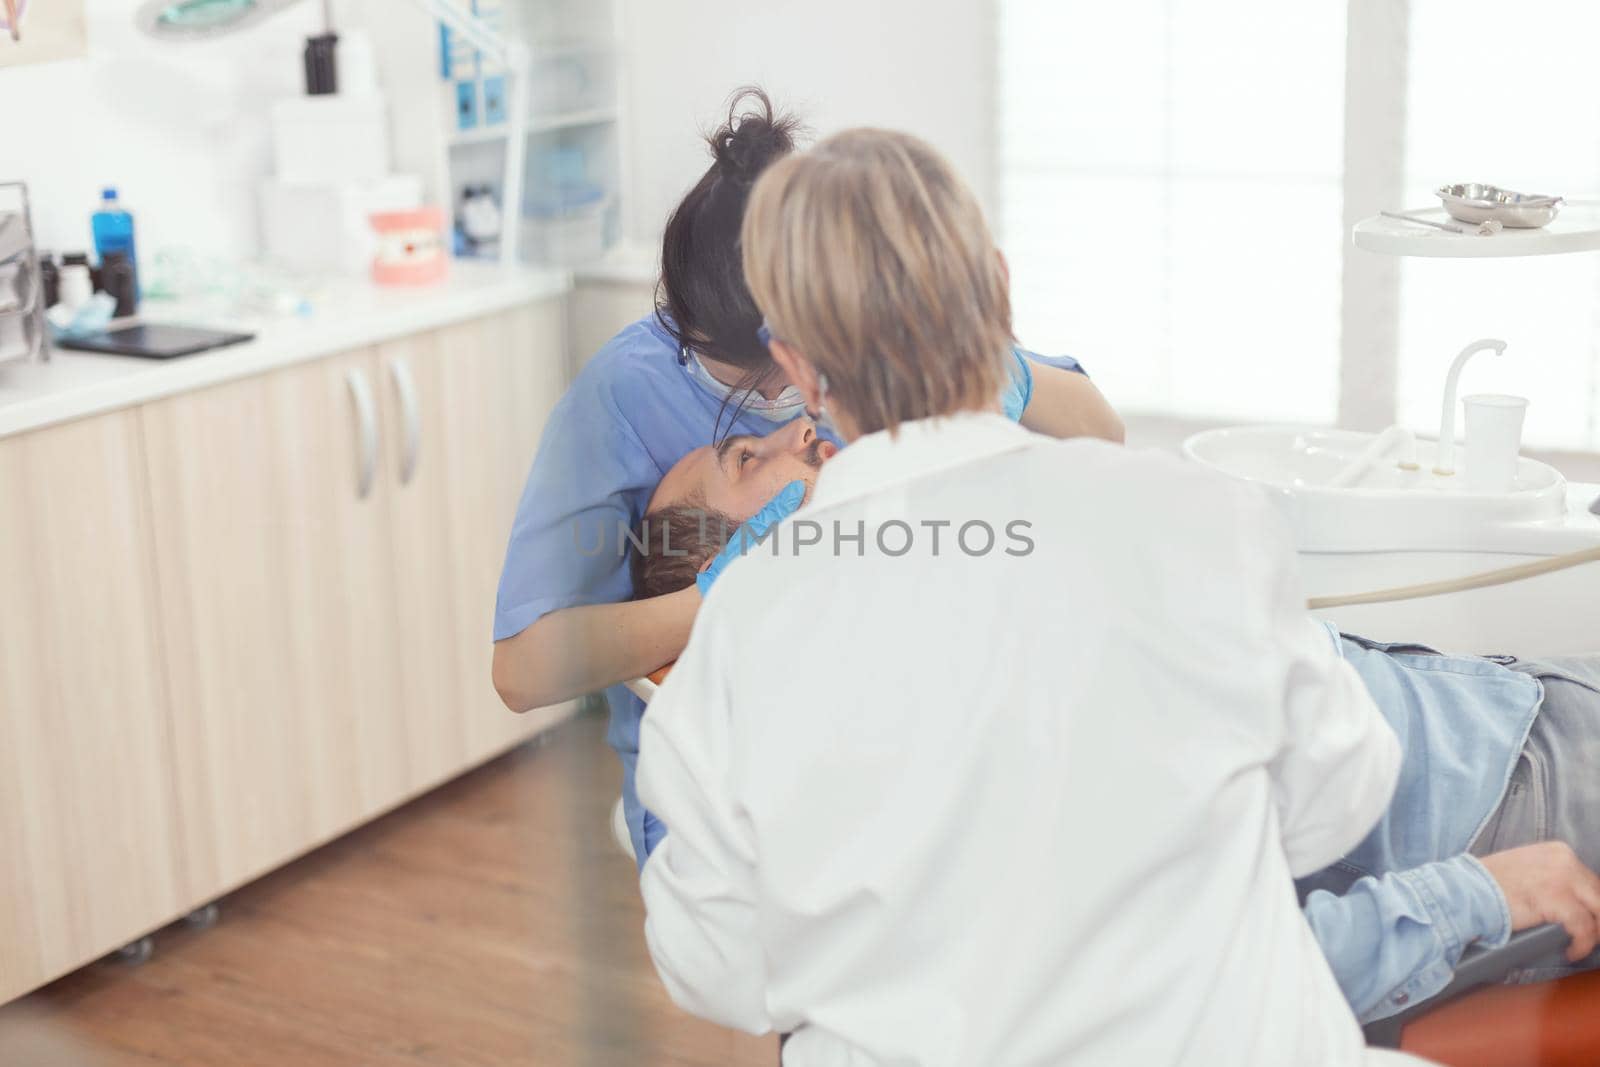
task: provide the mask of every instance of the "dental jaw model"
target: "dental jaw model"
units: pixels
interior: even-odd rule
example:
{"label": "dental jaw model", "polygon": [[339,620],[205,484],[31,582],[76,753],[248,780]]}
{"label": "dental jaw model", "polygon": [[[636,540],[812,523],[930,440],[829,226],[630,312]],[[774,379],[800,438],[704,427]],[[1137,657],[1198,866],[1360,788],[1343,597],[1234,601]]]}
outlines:
{"label": "dental jaw model", "polygon": [[443,211],[437,207],[428,206],[410,211],[374,213],[370,221],[377,234],[377,246],[372,265],[372,278],[381,285],[414,285],[429,284],[443,279],[447,269],[447,257],[444,243],[445,219]]}

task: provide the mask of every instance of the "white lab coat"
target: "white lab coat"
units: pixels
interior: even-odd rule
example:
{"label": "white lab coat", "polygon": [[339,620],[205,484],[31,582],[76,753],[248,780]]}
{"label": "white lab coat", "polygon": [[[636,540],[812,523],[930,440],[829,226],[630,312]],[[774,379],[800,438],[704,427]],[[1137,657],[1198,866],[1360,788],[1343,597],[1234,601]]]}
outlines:
{"label": "white lab coat", "polygon": [[[669,831],[642,871],[649,948],[669,992],[684,1009],[744,1031],[794,1031],[785,1064],[956,1067],[1057,1064],[1303,1067],[1364,1062],[1361,1035],[1300,912],[1290,878],[1318,870],[1357,844],[1387,805],[1398,767],[1398,744],[1358,680],[1305,613],[1286,529],[1257,491],[1164,456],[1033,436],[999,416],[975,414],[922,422],[856,441],[822,470],[812,504],[785,524],[821,523],[822,543],[797,549],[791,536],[732,565],[706,599],[687,649],[643,718],[638,793]],[[973,519],[997,531],[993,551],[968,556],[956,536]],[[1006,527],[1018,519],[1035,547],[1025,555]]]}

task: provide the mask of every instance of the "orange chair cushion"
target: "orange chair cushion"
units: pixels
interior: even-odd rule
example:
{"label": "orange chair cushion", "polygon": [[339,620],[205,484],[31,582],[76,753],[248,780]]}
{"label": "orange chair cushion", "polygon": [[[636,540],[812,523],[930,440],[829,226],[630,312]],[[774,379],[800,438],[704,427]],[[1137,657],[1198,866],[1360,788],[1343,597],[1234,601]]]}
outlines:
{"label": "orange chair cushion", "polygon": [[1596,1067],[1600,1062],[1600,970],[1539,984],[1492,987],[1459,999],[1406,1025],[1402,1036],[1401,1049],[1451,1067]]}
{"label": "orange chair cushion", "polygon": [[655,684],[660,685],[666,678],[675,662],[669,663],[654,671],[647,675],[648,680]]}

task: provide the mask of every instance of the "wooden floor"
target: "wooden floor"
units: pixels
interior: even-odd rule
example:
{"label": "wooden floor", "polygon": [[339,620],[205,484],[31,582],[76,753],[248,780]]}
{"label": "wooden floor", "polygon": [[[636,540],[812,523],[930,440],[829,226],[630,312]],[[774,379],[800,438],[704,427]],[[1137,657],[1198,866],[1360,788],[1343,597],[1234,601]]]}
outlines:
{"label": "wooden floor", "polygon": [[655,977],[643,944],[642,916],[632,864],[611,842],[606,821],[621,770],[603,741],[603,719],[587,716],[226,898],[220,923],[206,932],[176,927],[158,935],[155,957],[141,966],[98,963],[0,1011],[0,1064],[221,1067],[415,1064],[613,1067],[635,1064],[774,1067],[776,1040],[731,1033],[690,1018],[673,1007]]}

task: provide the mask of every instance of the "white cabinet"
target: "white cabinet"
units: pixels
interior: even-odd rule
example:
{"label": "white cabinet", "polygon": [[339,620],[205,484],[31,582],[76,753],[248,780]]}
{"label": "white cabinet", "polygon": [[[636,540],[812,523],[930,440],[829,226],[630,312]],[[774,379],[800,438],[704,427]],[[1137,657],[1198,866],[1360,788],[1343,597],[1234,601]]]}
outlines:
{"label": "white cabinet", "polygon": [[520,741],[570,707],[524,718],[507,713],[493,691],[489,672],[494,593],[512,513],[545,416],[564,386],[560,303],[552,301],[418,334],[363,350],[148,405],[143,409],[180,794],[191,892],[196,903],[240,884]]}
{"label": "white cabinet", "polygon": [[153,403],[142,409],[162,606],[162,628],[191,893],[197,896],[231,888],[381,811],[407,783],[401,703],[387,499],[392,483],[376,468],[363,488],[363,463],[375,463],[380,440],[373,354],[360,351]]}
{"label": "white cabinet", "polygon": [[152,532],[144,488],[137,412],[126,411],[0,440],[0,1003],[110,950],[181,911],[181,869],[163,665],[159,649]]}
{"label": "white cabinet", "polygon": [[[561,305],[547,302],[381,346],[377,354],[388,386],[385,426],[390,442],[387,458],[398,486],[389,497],[395,553],[395,588],[399,603],[399,634],[413,763],[423,784],[504,750],[571,710],[567,705],[518,716],[507,713],[493,690],[490,672],[492,609],[507,538],[520,492],[547,416],[565,385]],[[414,463],[407,464],[410,440],[417,441]]]}
{"label": "white cabinet", "polygon": [[0,441],[0,850],[0,1003],[136,938],[523,740],[572,709],[570,704],[518,717],[502,707],[489,680],[494,592],[513,512],[543,424],[565,385],[561,303],[551,299],[394,341],[151,402],[142,406]]}

